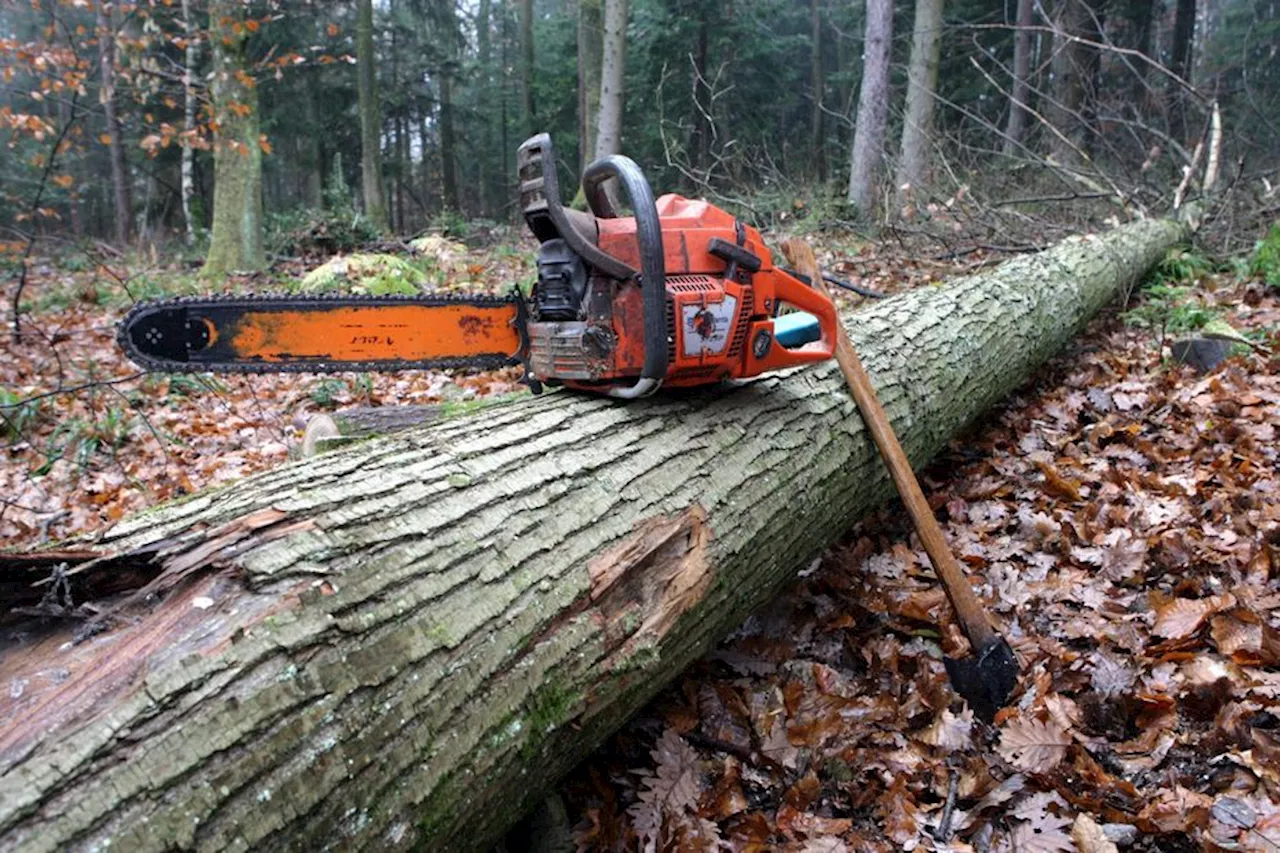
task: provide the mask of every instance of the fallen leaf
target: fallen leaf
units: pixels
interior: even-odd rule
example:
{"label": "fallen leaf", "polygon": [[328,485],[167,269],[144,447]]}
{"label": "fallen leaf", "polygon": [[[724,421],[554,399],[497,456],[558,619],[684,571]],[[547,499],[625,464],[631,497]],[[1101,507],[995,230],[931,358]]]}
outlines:
{"label": "fallen leaf", "polygon": [[1076,818],[1071,828],[1071,837],[1074,842],[1079,853],[1118,853],[1118,848],[1116,844],[1108,839],[1103,831],[1101,826],[1085,813],[1079,813]]}
{"label": "fallen leaf", "polygon": [[1064,758],[1072,737],[1054,722],[1046,723],[1031,717],[1017,717],[1007,723],[1001,731],[999,753],[1016,768],[1025,772],[1042,773],[1052,769]]}
{"label": "fallen leaf", "polygon": [[1230,592],[1206,598],[1198,599],[1177,598],[1166,602],[1156,608],[1155,619],[1152,629],[1154,635],[1171,639],[1179,639],[1194,634],[1209,616],[1235,605],[1235,598]]}
{"label": "fallen leaf", "polygon": [[973,712],[966,706],[960,714],[954,714],[946,707],[932,724],[920,733],[919,738],[922,742],[945,751],[965,750],[972,744],[971,733],[973,722]]}

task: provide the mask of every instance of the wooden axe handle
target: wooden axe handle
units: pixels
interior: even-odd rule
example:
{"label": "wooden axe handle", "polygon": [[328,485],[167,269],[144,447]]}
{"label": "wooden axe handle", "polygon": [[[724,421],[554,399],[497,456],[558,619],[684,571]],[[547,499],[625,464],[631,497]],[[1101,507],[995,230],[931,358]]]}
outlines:
{"label": "wooden axe handle", "polygon": [[[951,550],[881,404],[871,381],[841,323],[837,323],[836,359],[864,421],[880,453],[953,608],[975,652],[988,646],[999,639],[983,606],[978,599]],[[829,295],[812,249],[804,240],[794,238],[783,242],[782,249],[792,266],[799,272],[809,277],[814,287]]]}

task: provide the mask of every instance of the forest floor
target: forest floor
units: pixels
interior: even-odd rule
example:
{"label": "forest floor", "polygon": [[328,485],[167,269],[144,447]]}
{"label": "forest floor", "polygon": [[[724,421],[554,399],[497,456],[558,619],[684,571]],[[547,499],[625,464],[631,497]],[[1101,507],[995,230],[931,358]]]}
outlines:
{"label": "forest floor", "polygon": [[[560,787],[578,845],[594,849],[892,850],[1093,851],[1280,850],[1280,584],[1280,493],[1276,481],[1280,358],[1247,347],[1206,375],[1169,362],[1161,332],[1221,319],[1273,350],[1280,337],[1280,291],[1180,254],[1165,265],[1165,280],[1128,313],[1110,312],[1014,398],[925,472],[925,488],[984,598],[992,602],[1025,668],[1016,703],[988,727],[963,710],[947,685],[939,639],[956,630],[923,553],[893,506],[858,525],[844,542],[649,705]],[[310,415],[343,406],[462,401],[518,390],[515,373],[219,377],[142,375],[119,353],[113,328],[132,298],[200,289],[183,267],[140,259],[76,264],[48,260],[33,266],[23,341],[0,341],[0,543],[26,547],[107,527],[128,512],[277,465],[292,455]],[[825,270],[887,293],[922,285],[1002,259],[979,250],[925,262],[916,247],[869,244],[848,234],[813,236]],[[495,292],[530,277],[532,247],[508,235],[472,251],[441,243],[429,266],[438,288]],[[225,288],[267,290],[305,271],[293,262],[264,277],[235,279]]]}
{"label": "forest floor", "polygon": [[[1280,443],[1280,356],[1244,352],[1205,375],[1162,358],[1157,334],[1124,323],[1153,315],[1153,297],[1125,317],[1112,310],[974,433],[959,439],[924,472],[925,488],[981,595],[993,605],[1024,668],[1021,687],[991,727],[976,720],[948,687],[938,632],[954,633],[948,604],[898,504],[862,521],[839,546],[639,713],[562,786],[580,846],[620,850],[657,840],[659,849],[842,851],[1102,851],[1280,850]],[[1280,289],[1209,275],[1194,303],[1274,346],[1280,339]]]}

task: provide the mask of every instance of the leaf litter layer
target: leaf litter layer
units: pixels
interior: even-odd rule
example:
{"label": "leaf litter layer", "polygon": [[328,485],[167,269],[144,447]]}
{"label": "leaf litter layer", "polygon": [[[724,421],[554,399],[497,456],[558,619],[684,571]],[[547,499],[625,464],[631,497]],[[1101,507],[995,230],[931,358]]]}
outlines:
{"label": "leaf litter layer", "polygon": [[[940,656],[968,651],[925,555],[897,505],[863,521],[844,542],[650,704],[562,785],[579,846],[588,849],[858,851],[1099,851],[1280,850],[1280,490],[1277,480],[1280,356],[1245,350],[1205,376],[1161,358],[1154,333],[1125,326],[1115,314],[1101,321],[979,430],[955,443],[926,473],[925,489],[980,594],[994,609],[1024,668],[1020,688],[990,728],[977,721],[950,689]],[[1258,285],[1221,285],[1202,296],[1217,315],[1275,348],[1280,322],[1280,293]]]}
{"label": "leaf litter layer", "polygon": [[[1257,353],[1233,359],[1208,376],[1160,365],[1153,334],[1123,328],[1112,317],[1010,404],[983,433],[956,443],[925,484],[953,543],[1005,625],[1027,672],[1015,705],[990,729],[975,721],[947,687],[940,649],[962,654],[963,642],[921,550],[892,507],[860,525],[846,542],[669,689],[564,786],[580,844],[587,848],[862,850],[1273,850],[1280,839],[1276,773],[1280,764],[1280,674],[1275,612],[1280,552],[1274,472],[1280,364]],[[105,278],[97,272],[66,273],[47,265],[40,273],[74,299],[34,317],[37,336],[6,348],[0,367],[6,435],[0,474],[0,541],[20,545],[104,527],[130,511],[267,468],[285,459],[310,413],[344,405],[394,405],[481,397],[514,389],[515,373],[225,377],[140,377],[114,346],[114,323],[123,310],[95,294]],[[821,262],[836,273],[889,292],[934,281],[947,267],[878,253],[841,265],[849,251],[829,246]],[[493,291],[518,280],[526,256],[501,247],[441,274],[433,287]],[[1204,297],[1238,328],[1275,337],[1280,310],[1271,290],[1224,288]]]}

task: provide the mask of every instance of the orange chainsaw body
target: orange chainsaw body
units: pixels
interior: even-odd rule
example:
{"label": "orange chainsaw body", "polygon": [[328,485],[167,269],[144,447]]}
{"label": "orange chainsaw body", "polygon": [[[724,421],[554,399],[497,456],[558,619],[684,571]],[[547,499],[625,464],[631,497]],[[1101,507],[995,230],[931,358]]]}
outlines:
{"label": "orange chainsaw body", "polygon": [[[745,378],[765,372],[830,358],[833,352],[835,311],[826,296],[773,266],[772,255],[756,228],[739,224],[731,214],[707,202],[669,194],[656,200],[663,236],[666,280],[669,366],[664,386],[684,387],[723,380]],[[819,319],[820,339],[793,349],[771,343],[760,357],[748,342],[767,339],[774,342],[774,314],[787,307],[806,311]],[[621,261],[639,267],[634,218],[600,219],[599,248]],[[619,322],[620,339],[611,371],[615,376],[634,376],[639,372],[644,353],[642,335],[627,332],[640,329],[642,324]],[[724,277],[728,263],[707,249],[713,238],[736,245],[739,227],[746,234],[742,246],[760,259],[760,268],[753,273],[739,269],[731,280]],[[634,286],[619,294],[619,312],[630,315],[640,303],[638,289]]]}
{"label": "orange chainsaw body", "polygon": [[[582,185],[589,213],[561,208],[553,169],[549,138],[541,134],[520,148],[521,201],[529,227],[542,244],[538,257],[539,280],[531,296],[527,330],[529,371],[537,381],[626,397],[646,395],[658,387],[685,387],[741,378],[830,358],[835,350],[836,308],[825,294],[774,265],[772,255],[757,230],[710,203],[669,194],[655,200],[638,167],[625,157],[602,158],[587,168]],[[633,210],[630,216],[619,216],[601,185],[615,178]]]}

